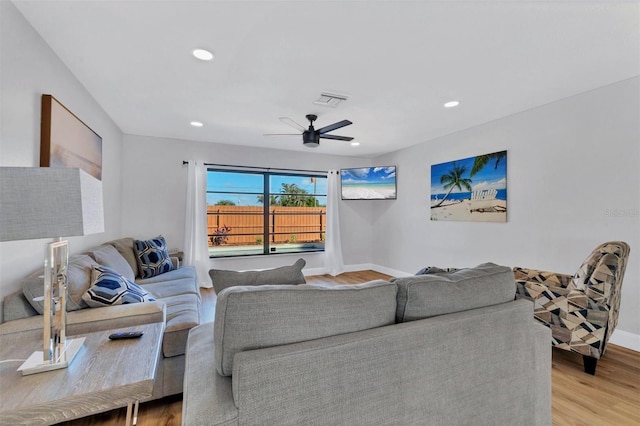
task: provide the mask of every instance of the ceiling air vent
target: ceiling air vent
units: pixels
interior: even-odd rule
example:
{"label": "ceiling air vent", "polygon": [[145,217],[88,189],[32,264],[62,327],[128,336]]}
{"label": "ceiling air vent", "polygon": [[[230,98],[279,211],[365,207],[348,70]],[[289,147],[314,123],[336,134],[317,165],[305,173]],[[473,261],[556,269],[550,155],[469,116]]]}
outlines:
{"label": "ceiling air vent", "polygon": [[312,103],[316,104],[329,107],[336,107],[339,103],[348,99],[348,95],[332,94],[334,93],[323,92],[319,98]]}

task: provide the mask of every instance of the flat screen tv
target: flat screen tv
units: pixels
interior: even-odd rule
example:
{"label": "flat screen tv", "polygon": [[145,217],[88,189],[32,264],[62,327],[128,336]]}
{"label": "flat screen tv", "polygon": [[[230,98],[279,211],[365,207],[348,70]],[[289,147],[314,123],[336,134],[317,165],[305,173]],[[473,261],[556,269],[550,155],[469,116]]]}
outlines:
{"label": "flat screen tv", "polygon": [[397,190],[396,181],[396,166],[383,166],[381,167],[367,167],[359,168],[341,169],[340,173],[341,177],[341,195],[343,200],[373,200],[396,199]]}

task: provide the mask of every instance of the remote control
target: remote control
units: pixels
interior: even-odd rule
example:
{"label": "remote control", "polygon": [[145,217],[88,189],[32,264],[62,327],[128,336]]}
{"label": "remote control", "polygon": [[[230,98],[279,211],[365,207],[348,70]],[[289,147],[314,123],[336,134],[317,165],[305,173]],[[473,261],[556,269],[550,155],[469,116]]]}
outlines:
{"label": "remote control", "polygon": [[128,332],[117,332],[110,335],[109,334],[109,339],[113,340],[124,339],[140,338],[144,333],[140,331],[132,331]]}

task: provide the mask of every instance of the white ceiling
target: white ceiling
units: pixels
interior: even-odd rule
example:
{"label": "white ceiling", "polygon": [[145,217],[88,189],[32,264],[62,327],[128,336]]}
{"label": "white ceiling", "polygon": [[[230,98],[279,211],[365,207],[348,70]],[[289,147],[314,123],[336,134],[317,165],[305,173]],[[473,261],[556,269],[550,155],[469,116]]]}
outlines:
{"label": "white ceiling", "polygon": [[[355,124],[331,133],[354,137],[362,145],[352,148],[348,142],[325,140],[313,152],[373,157],[625,79],[640,75],[640,14],[638,1],[626,2],[600,1],[266,1],[127,1],[117,0],[71,1],[14,0],[14,4],[125,133],[130,134],[306,151],[299,136],[264,137],[263,133],[296,133],[277,118],[286,116],[306,126],[305,113],[318,114],[317,128],[347,118]],[[324,90],[350,96],[335,109],[312,104]],[[216,56],[213,62],[201,62],[191,56],[192,48],[209,48]],[[443,102],[459,99],[461,106],[445,110]],[[204,122],[202,129],[189,126],[191,119]]]}

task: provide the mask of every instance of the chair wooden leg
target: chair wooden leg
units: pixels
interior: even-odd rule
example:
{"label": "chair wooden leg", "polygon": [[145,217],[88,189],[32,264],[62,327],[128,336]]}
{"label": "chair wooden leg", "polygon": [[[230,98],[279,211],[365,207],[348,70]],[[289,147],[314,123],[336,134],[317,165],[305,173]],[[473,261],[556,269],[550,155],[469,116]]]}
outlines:
{"label": "chair wooden leg", "polygon": [[592,375],[595,375],[596,368],[598,359],[596,358],[585,355],[583,355],[583,359],[584,369],[585,373]]}

